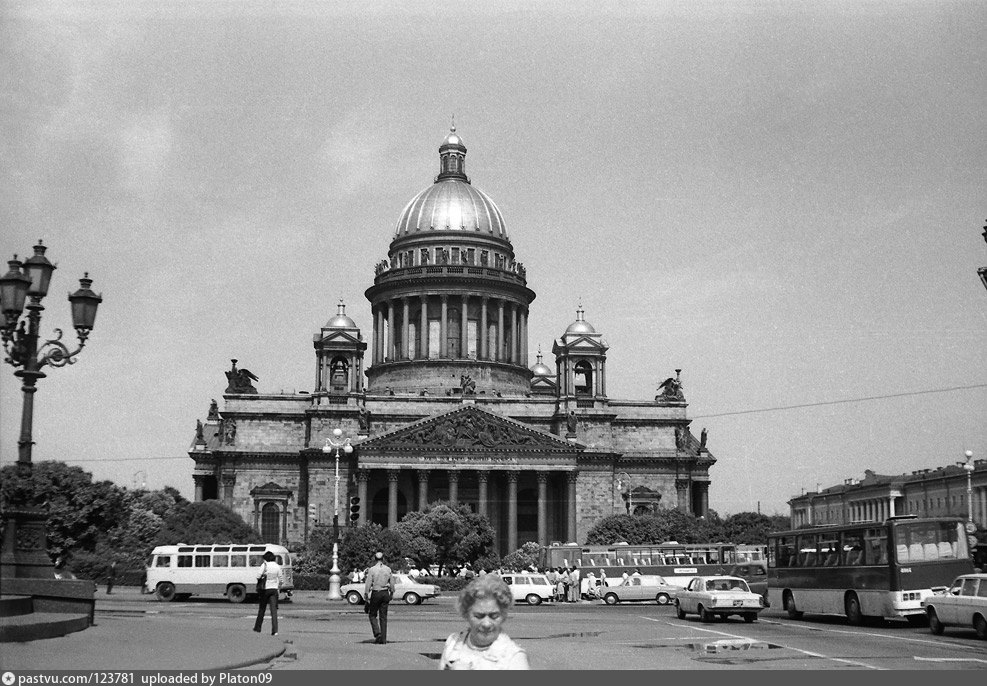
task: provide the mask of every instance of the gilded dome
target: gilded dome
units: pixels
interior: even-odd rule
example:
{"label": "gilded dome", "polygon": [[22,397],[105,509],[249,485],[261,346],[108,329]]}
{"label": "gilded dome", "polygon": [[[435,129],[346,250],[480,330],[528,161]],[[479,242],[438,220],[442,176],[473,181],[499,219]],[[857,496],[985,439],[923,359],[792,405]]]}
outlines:
{"label": "gilded dome", "polygon": [[584,311],[580,305],[576,311],[577,320],[570,324],[566,330],[565,334],[595,334],[596,332],[594,327],[584,319]]}
{"label": "gilded dome", "polygon": [[345,305],[342,300],[339,301],[337,314],[324,325],[322,329],[330,329],[334,328],[341,329],[348,329],[357,328],[356,324],[350,317],[345,314]]}
{"label": "gilded dome", "polygon": [[543,356],[540,347],[537,354],[537,361],[530,369],[534,377],[554,377],[554,373],[542,360]]}
{"label": "gilded dome", "polygon": [[475,232],[509,242],[503,217],[493,200],[480,190],[472,186],[465,172],[466,147],[453,127],[440,146],[440,172],[432,184],[421,191],[406,205],[396,226],[395,239],[412,236],[424,231],[452,231]]}

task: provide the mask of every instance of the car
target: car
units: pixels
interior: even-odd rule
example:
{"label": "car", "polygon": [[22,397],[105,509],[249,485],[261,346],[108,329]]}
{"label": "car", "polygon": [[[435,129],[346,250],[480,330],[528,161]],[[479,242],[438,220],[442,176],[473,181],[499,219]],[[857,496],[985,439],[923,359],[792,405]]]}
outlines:
{"label": "car", "polygon": [[631,575],[617,586],[600,587],[597,591],[598,596],[602,598],[607,605],[615,605],[621,602],[646,601],[655,601],[660,605],[666,605],[671,603],[679,589],[668,583],[664,577],[657,575]]}
{"label": "car", "polygon": [[[418,583],[414,578],[404,573],[396,573],[395,578],[395,588],[394,599],[402,599],[407,605],[417,605],[430,598],[435,598],[441,595],[440,587],[430,584]],[[357,605],[365,602],[364,594],[365,586],[364,582],[344,584],[340,590],[341,594],[350,604]]]}
{"label": "car", "polygon": [[962,575],[956,578],[950,587],[924,599],[922,603],[928,617],[930,630],[933,634],[942,635],[946,626],[971,627],[975,629],[978,639],[987,640],[987,573],[975,573]]}
{"label": "car", "polygon": [[746,581],[751,592],[761,595],[764,600],[765,607],[770,607],[768,596],[767,571],[767,563],[763,560],[754,560],[733,565],[726,573],[730,576],[734,576],[742,578]]}
{"label": "car", "polygon": [[545,574],[533,573],[505,573],[500,576],[511,589],[513,599],[517,602],[522,600],[531,605],[538,605],[544,601],[550,601],[554,599],[554,586]]}
{"label": "car", "polygon": [[745,580],[738,576],[698,576],[692,579],[687,587],[676,594],[677,615],[678,619],[685,619],[688,613],[698,614],[701,622],[710,622],[717,616],[725,619],[731,615],[739,615],[748,623],[756,621],[760,611],[764,609],[764,600],[762,596],[751,591]]}

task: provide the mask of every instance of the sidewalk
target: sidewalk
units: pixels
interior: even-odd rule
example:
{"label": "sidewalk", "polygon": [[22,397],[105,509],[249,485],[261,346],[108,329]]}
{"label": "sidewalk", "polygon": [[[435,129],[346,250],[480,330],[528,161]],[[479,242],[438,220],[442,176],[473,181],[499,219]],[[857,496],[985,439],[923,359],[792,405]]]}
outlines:
{"label": "sidewalk", "polygon": [[[232,626],[228,618],[199,617],[192,625],[183,617],[154,612],[153,603],[140,602],[148,596],[141,596],[137,587],[119,587],[114,590],[112,605],[108,605],[106,595],[98,591],[94,627],[62,637],[28,642],[0,644],[0,670],[179,670],[228,670],[273,661],[290,647],[283,638],[270,635],[270,618],[265,618],[263,634],[251,631],[249,619]],[[244,605],[244,615],[254,612],[254,605]]]}

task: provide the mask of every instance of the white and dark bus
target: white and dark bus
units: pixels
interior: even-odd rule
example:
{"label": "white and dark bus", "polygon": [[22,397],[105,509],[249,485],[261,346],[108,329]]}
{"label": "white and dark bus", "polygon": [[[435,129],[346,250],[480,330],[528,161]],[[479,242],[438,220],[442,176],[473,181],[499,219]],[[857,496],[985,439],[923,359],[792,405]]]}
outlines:
{"label": "white and dark bus", "polygon": [[265,552],[272,552],[281,568],[281,590],[290,599],[293,586],[292,558],[285,547],[273,544],[236,545],[232,544],[198,545],[178,545],[157,546],[152,552],[146,571],[145,592],[155,594],[159,600],[168,601],[187,598],[192,595],[224,595],[231,603],[240,603],[255,592],[257,578]]}
{"label": "white and dark bus", "polygon": [[882,522],[862,522],[843,525],[813,527],[772,533],[768,537],[768,593],[772,604],[783,607],[791,618],[800,618],[804,613],[845,615],[851,624],[860,624],[866,617],[885,618],[904,618],[918,625],[926,621],[922,601],[939,589],[945,588],[959,575],[974,571],[964,522],[957,518],[917,518],[913,515],[905,515]]}

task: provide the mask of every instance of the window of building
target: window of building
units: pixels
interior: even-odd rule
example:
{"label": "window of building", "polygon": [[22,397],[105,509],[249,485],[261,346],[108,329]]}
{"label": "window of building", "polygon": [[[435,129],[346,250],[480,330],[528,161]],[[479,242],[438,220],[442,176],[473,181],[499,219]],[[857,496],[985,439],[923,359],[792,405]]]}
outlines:
{"label": "window of building", "polygon": [[466,249],[466,263],[472,266],[475,262],[475,249],[471,248]]}
{"label": "window of building", "polygon": [[428,359],[438,359],[440,352],[441,328],[441,321],[437,319],[433,320],[429,320],[428,343]]}
{"label": "window of building", "polygon": [[467,342],[468,348],[467,353],[467,357],[471,359],[477,359],[478,355],[478,322],[475,320],[468,320],[467,325]]}
{"label": "window of building", "polygon": [[263,506],[261,513],[261,535],[265,542],[275,543],[280,540],[280,530],[281,518],[280,511],[277,505],[273,503],[268,503]]}
{"label": "window of building", "polygon": [[575,393],[578,395],[592,395],[593,391],[593,372],[592,367],[587,361],[583,360],[574,365],[574,377]]}

